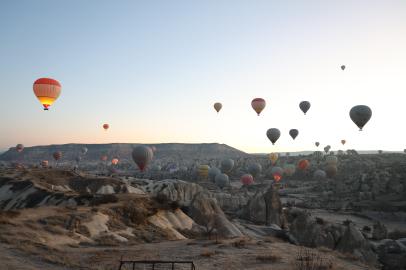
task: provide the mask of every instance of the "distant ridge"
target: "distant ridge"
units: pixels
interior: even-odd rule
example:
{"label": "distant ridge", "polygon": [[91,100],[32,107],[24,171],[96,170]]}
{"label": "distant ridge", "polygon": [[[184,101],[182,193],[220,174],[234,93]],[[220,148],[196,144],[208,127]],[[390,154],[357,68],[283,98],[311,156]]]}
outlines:
{"label": "distant ridge", "polygon": [[[321,151],[325,154],[326,154],[323,149],[315,149],[317,150],[309,151],[291,152],[289,152],[291,156],[306,155],[312,154],[313,152],[317,151]],[[359,154],[378,154],[378,151],[380,150],[361,150],[359,151],[355,149],[358,153]],[[404,151],[392,151],[382,150],[384,154],[387,153],[404,153]],[[271,153],[250,153],[250,155],[268,155]],[[339,150],[331,150],[328,152],[333,151],[336,155],[338,151]],[[288,152],[278,152],[283,156]],[[344,148],[340,150],[343,150],[344,152],[348,149],[346,147],[344,150]]]}
{"label": "distant ridge", "polygon": [[[227,157],[231,158],[248,157],[249,154],[229,146],[225,144],[211,143],[194,144],[178,143],[148,144],[126,143],[113,143],[109,144],[71,144],[25,147],[22,152],[18,152],[14,146],[0,156],[0,161],[11,162],[31,162],[36,164],[43,160],[54,161],[53,153],[58,151],[62,153],[62,157],[58,162],[74,161],[76,156],[82,156],[82,162],[88,162],[101,161],[101,156],[107,156],[108,160],[112,160],[114,156],[119,156],[119,160],[123,161],[132,159],[131,155],[132,149],[139,145],[143,145],[148,147],[155,146],[154,158],[159,159],[169,158],[174,159],[213,158],[220,158]],[[84,155],[81,150],[85,146],[89,151]]]}

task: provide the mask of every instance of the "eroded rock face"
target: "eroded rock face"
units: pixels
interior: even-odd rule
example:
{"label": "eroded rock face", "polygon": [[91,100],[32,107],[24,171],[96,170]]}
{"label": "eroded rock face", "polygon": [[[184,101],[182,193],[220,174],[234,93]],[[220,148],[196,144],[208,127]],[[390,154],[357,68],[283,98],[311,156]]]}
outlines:
{"label": "eroded rock face", "polygon": [[209,198],[210,203],[214,212],[219,215],[226,219],[226,216],[220,207],[216,199],[214,198]]}
{"label": "eroded rock face", "polygon": [[322,233],[315,220],[311,218],[307,212],[301,212],[293,222],[289,230],[290,234],[298,241],[299,245],[303,245],[309,247],[315,247],[320,246],[324,244],[324,239]]}
{"label": "eroded rock face", "polygon": [[194,222],[202,226],[207,225],[207,222],[212,219],[212,215],[214,211],[211,205],[209,198],[206,196],[201,192],[200,192],[195,195],[190,203],[187,214]]}
{"label": "eroded rock face", "polygon": [[149,192],[154,192],[155,194],[162,193],[169,197],[169,198],[182,204],[188,201],[188,200],[192,200],[195,195],[196,194],[203,191],[203,187],[193,183],[189,183],[181,180],[167,179],[165,180],[159,181],[155,183],[147,185],[142,187],[144,191]]}
{"label": "eroded rock face", "polygon": [[335,241],[333,236],[329,231],[328,233],[324,240],[324,246],[332,250],[334,250],[335,246]]}
{"label": "eroded rock face", "polygon": [[356,255],[358,259],[362,262],[368,263],[378,268],[379,263],[375,255],[371,249],[367,240],[363,236],[359,230],[355,228],[355,227],[351,222],[350,224],[336,248],[337,251],[344,254],[348,253]]}
{"label": "eroded rock face", "polygon": [[378,254],[381,263],[389,269],[404,269],[406,266],[406,238],[397,240],[385,239],[371,243],[370,246],[374,253]]}
{"label": "eroded rock face", "polygon": [[266,206],[264,197],[261,192],[258,189],[257,192],[251,198],[245,207],[242,212],[242,216],[244,219],[259,223],[265,223],[266,221]]}
{"label": "eroded rock face", "polygon": [[227,235],[233,237],[242,237],[244,236],[238,228],[224,217],[216,213],[213,213],[213,219],[222,224],[227,231]]}
{"label": "eroded rock face", "polygon": [[286,221],[283,213],[282,204],[280,198],[276,189],[272,186],[270,186],[270,187],[264,195],[264,198],[266,206],[266,224],[268,225],[275,224],[279,226],[280,227],[286,227]]}
{"label": "eroded rock face", "polygon": [[388,231],[385,225],[381,224],[379,220],[374,220],[373,228],[372,237],[377,240],[387,239],[388,237]]}

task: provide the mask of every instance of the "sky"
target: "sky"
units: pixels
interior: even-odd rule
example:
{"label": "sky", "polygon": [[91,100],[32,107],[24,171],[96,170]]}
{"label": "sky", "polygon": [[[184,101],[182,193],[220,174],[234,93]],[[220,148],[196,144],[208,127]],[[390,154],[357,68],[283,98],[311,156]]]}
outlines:
{"label": "sky", "polygon": [[[207,0],[203,1],[111,1],[95,0],[25,1],[0,1],[0,80],[1,105],[0,152],[21,143],[28,146],[74,143],[223,143],[249,153],[290,152],[316,149],[314,142],[320,142],[320,148],[331,144],[331,150],[346,149],[366,150],[375,149],[402,151],[406,146],[402,125],[405,112],[406,82],[406,1],[402,0],[278,1]],[[32,91],[32,85],[37,78],[53,78],[62,85],[62,93],[46,112]],[[349,117],[349,110],[356,105],[367,105],[373,110],[372,118],[361,133]],[[268,104],[259,118],[250,105],[253,98],[264,98]],[[269,128],[281,129],[281,136],[274,146],[265,135]],[[299,108],[299,102],[308,100],[312,106],[305,117]],[[299,135],[294,141],[289,135],[289,129],[299,129]],[[224,105],[218,115],[213,107],[217,101]],[[102,126],[107,123],[111,128],[105,132]],[[344,138],[347,142],[344,147],[340,142]],[[340,69],[341,64],[346,66],[345,72]]]}

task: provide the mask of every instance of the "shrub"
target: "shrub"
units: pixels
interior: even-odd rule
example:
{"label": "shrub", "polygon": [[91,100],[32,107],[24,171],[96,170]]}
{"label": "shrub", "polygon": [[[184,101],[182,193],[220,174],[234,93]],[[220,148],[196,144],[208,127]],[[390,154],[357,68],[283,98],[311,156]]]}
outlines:
{"label": "shrub", "polygon": [[278,261],[282,257],[278,254],[269,254],[267,255],[258,255],[256,259],[262,262],[270,262],[274,263]]}
{"label": "shrub", "polygon": [[326,223],[323,218],[317,217],[316,218],[316,223],[321,225],[325,225]]}
{"label": "shrub", "polygon": [[210,257],[215,254],[214,252],[209,250],[210,249],[207,249],[200,255],[206,257]]}
{"label": "shrub", "polygon": [[388,233],[388,238],[393,240],[397,240],[402,238],[406,238],[406,231],[401,231],[397,229],[392,232]]}
{"label": "shrub", "polygon": [[354,226],[355,224],[352,220],[346,219],[348,220],[344,220],[343,223],[344,225],[349,226],[351,222],[352,223],[353,223]]}
{"label": "shrub", "polygon": [[108,194],[100,197],[95,197],[90,201],[88,205],[91,206],[98,206],[101,204],[115,203],[118,202],[119,199],[114,195],[112,194]]}
{"label": "shrub", "polygon": [[65,231],[62,227],[58,226],[55,226],[47,225],[46,224],[45,229],[53,234],[62,235],[63,235],[66,233],[66,229]]}
{"label": "shrub", "polygon": [[267,237],[263,239],[265,240],[263,241],[267,242],[274,243],[275,241],[274,237]]}
{"label": "shrub", "polygon": [[171,203],[172,201],[169,197],[162,193],[158,193],[154,198],[156,202],[158,202],[160,204],[165,204],[163,205]]}
{"label": "shrub", "polygon": [[297,250],[297,252],[291,256],[291,265],[293,270],[321,270],[334,269],[331,261],[327,262],[324,257],[323,253],[318,250],[303,247]]}
{"label": "shrub", "polygon": [[170,207],[174,210],[179,209],[180,205],[181,204],[177,201],[173,201],[170,203]]}
{"label": "shrub", "polygon": [[370,232],[371,230],[372,229],[368,226],[366,224],[362,229],[363,231]]}

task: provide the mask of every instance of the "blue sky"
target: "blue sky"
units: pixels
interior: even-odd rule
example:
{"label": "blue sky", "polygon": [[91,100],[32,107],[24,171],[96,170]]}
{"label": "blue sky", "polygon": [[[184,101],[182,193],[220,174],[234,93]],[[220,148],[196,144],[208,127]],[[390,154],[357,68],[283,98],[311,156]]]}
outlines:
{"label": "blue sky", "polygon": [[[399,119],[403,119],[406,84],[406,1],[158,1],[17,1],[0,2],[0,74],[2,101],[1,111],[0,150],[6,150],[21,142],[26,146],[72,143],[112,143],[116,142],[153,143],[181,142],[188,143],[224,143],[247,152],[297,151],[314,149],[314,142],[319,141],[323,147],[329,143],[333,150],[352,148],[362,150],[372,149],[399,150],[406,148]],[[44,111],[32,91],[32,82],[41,77],[55,78],[62,86],[62,94],[48,111]],[[362,133],[348,117],[350,108],[360,104],[371,106],[374,115]],[[267,106],[259,118],[251,108],[251,99],[262,97],[267,101]],[[277,144],[273,147],[265,135],[267,129],[277,127],[283,132]],[[313,105],[305,117],[298,107],[301,100],[307,100]],[[294,142],[287,133],[293,128],[299,129],[299,135]],[[212,106],[216,102],[222,102],[223,108],[218,115]],[[101,126],[107,122],[111,128],[106,133]],[[347,146],[341,147],[341,139],[347,139]],[[344,64],[348,68],[343,72],[339,67]]]}

